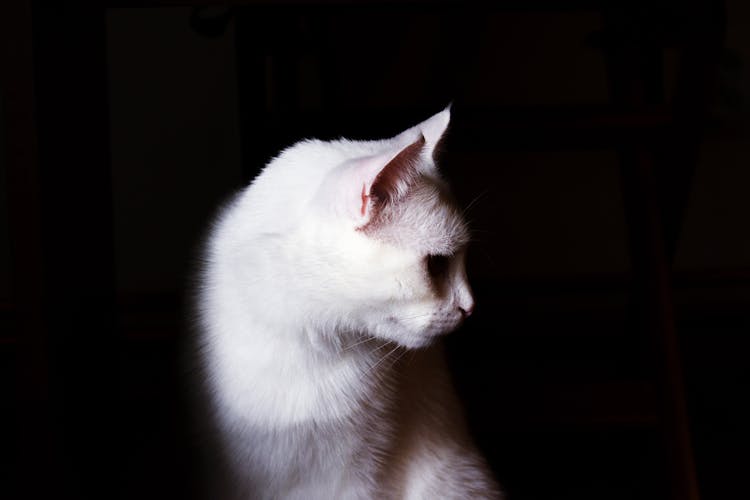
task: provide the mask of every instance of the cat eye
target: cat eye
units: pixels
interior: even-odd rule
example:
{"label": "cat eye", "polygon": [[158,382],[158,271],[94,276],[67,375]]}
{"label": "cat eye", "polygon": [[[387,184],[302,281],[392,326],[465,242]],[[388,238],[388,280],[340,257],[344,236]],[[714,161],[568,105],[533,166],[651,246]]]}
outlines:
{"label": "cat eye", "polygon": [[450,263],[450,257],[443,255],[428,255],[426,258],[426,264],[427,270],[430,276],[434,278],[437,277],[442,276],[447,273]]}

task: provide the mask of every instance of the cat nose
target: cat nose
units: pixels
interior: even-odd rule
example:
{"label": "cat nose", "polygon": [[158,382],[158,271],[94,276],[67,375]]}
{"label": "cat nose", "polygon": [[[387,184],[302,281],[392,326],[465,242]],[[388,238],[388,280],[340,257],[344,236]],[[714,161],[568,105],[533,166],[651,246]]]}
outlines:
{"label": "cat nose", "polygon": [[470,304],[472,305],[464,306],[465,307],[459,306],[459,308],[458,308],[464,318],[471,316],[473,312],[474,308],[474,304]]}

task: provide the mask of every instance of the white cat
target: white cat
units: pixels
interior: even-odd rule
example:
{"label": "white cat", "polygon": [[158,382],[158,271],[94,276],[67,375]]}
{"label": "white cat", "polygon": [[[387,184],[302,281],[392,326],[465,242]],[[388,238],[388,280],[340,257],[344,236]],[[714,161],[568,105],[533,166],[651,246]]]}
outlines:
{"label": "white cat", "polygon": [[200,371],[208,412],[203,416],[214,432],[224,474],[211,487],[210,498],[285,499],[472,499],[501,497],[487,466],[470,441],[443,359],[439,337],[454,330],[475,307],[463,265],[468,231],[434,164],[433,153],[451,118],[448,109],[390,139],[374,141],[303,141],[287,149],[268,164],[260,175],[224,209],[212,230],[204,256],[198,301]]}

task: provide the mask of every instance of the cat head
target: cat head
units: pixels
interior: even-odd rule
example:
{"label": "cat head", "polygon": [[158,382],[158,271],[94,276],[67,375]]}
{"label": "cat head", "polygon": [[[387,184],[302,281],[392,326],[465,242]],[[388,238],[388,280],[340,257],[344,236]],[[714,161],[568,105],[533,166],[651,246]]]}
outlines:
{"label": "cat head", "polygon": [[[329,335],[364,334],[388,340],[413,348],[425,346],[437,337],[453,330],[473,311],[474,303],[464,266],[468,232],[461,214],[435,165],[435,150],[449,123],[451,112],[447,109],[394,137],[379,141],[305,141],[289,148],[270,164],[251,187],[249,204],[257,217],[255,222],[248,220],[246,227],[256,225],[255,231],[266,236],[247,243],[249,249],[266,246],[266,256],[263,260],[268,284],[262,307],[285,310],[288,316],[302,315],[308,331]],[[267,221],[262,228],[257,227],[257,218]],[[272,292],[273,280],[279,293]]]}

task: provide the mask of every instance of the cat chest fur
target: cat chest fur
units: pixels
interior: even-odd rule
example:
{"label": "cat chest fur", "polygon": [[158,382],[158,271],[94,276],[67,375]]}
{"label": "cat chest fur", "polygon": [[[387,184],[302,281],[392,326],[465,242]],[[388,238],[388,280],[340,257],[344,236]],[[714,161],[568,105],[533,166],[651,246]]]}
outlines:
{"label": "cat chest fur", "polygon": [[[233,464],[234,490],[244,492],[237,497],[252,498],[298,498],[302,499],[355,498],[380,498],[385,487],[390,489],[387,474],[390,460],[396,448],[397,422],[394,417],[398,389],[391,374],[382,370],[374,375],[366,373],[373,362],[370,357],[359,354],[361,367],[339,366],[325,369],[297,371],[289,368],[289,358],[273,367],[267,367],[264,374],[254,371],[232,384],[220,379],[228,375],[214,374],[218,381],[214,394],[218,428],[228,463]],[[285,387],[280,391],[278,381],[283,378]],[[265,401],[258,394],[267,394]],[[307,361],[297,360],[304,366]]]}

